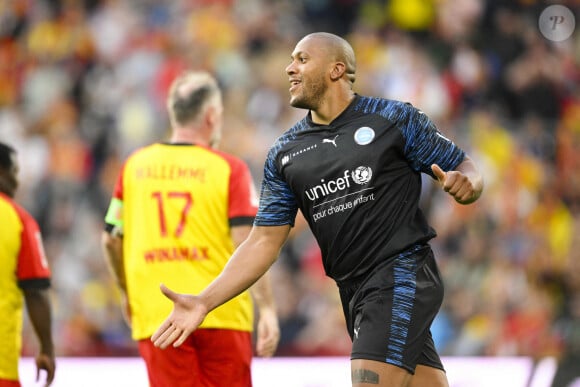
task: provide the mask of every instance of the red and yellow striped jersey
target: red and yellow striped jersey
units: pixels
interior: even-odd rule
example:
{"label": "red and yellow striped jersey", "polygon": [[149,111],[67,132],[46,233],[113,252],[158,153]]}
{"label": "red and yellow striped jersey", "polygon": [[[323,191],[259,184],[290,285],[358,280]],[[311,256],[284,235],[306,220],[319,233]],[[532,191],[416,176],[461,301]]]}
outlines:
{"label": "red and yellow striped jersey", "polygon": [[9,197],[0,192],[0,222],[1,226],[0,239],[0,317],[0,365],[0,379],[13,380],[18,380],[18,360],[20,356],[22,341],[21,336],[22,332],[24,300],[21,288],[28,287],[48,288],[50,281],[50,270],[45,256],[38,224],[30,214],[16,203]]}
{"label": "red and yellow striped jersey", "polygon": [[[172,303],[160,292],[159,285],[163,283],[173,290],[184,293],[198,294],[221,272],[234,250],[234,244],[230,235],[230,227],[237,225],[251,225],[257,210],[257,198],[250,172],[246,164],[236,157],[203,146],[178,144],[154,144],[136,151],[126,161],[116,186],[106,220],[107,224],[123,230],[123,256],[128,296],[131,312],[133,338],[137,340],[150,337],[171,311]],[[253,326],[253,308],[249,292],[244,293],[211,312],[202,324],[201,328],[221,328],[251,331]]]}

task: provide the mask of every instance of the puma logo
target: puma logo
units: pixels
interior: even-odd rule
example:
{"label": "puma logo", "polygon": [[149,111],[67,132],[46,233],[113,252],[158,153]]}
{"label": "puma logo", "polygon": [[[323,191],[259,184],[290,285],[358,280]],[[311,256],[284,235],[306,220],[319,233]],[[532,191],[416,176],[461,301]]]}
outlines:
{"label": "puma logo", "polygon": [[339,135],[337,135],[332,139],[330,139],[326,138],[322,140],[322,143],[330,143],[334,145],[334,147],[337,147],[336,142],[336,140]]}

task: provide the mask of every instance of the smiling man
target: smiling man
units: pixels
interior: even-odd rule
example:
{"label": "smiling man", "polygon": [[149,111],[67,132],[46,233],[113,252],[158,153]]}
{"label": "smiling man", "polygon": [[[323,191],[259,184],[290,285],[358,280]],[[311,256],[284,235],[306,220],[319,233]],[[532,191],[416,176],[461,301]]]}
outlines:
{"label": "smiling man", "polygon": [[323,32],[308,35],[299,41],[291,55],[291,62],[286,69],[290,84],[290,105],[308,110],[305,117],[282,135],[271,148],[265,162],[259,209],[250,236],[238,248],[220,276],[197,295],[178,294],[163,286],[161,291],[174,302],[174,310],[151,338],[157,347],[180,346],[204,319],[207,313],[253,284],[276,259],[300,210],[304,215],[320,247],[326,274],[335,280],[339,288],[348,331],[352,340],[351,377],[353,386],[414,387],[424,386],[443,387],[448,385],[444,369],[431,337],[430,326],[442,303],[443,287],[429,241],[436,236],[420,209],[421,174],[430,175],[457,203],[468,204],[477,200],[483,189],[483,179],[472,160],[458,146],[441,134],[426,115],[408,103],[358,95],[353,91],[356,69],[354,52],[350,44],[338,36]]}

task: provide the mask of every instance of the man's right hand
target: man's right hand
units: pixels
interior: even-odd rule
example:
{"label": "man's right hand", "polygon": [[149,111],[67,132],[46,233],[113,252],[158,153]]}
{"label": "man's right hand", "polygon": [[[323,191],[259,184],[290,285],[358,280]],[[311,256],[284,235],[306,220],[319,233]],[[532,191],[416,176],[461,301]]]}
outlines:
{"label": "man's right hand", "polygon": [[173,302],[174,306],[173,310],[169,316],[160,326],[152,336],[151,340],[155,346],[164,349],[171,344],[175,347],[180,346],[187,338],[201,324],[208,312],[207,308],[202,304],[197,296],[177,293],[169,289],[165,285],[161,284],[160,288],[163,294]]}
{"label": "man's right hand", "polygon": [[56,366],[55,365],[55,360],[54,355],[50,355],[45,353],[41,353],[36,356],[35,360],[36,366],[36,381],[38,382],[40,379],[40,371],[45,369],[46,373],[46,379],[44,387],[47,387],[51,385],[54,379]]}

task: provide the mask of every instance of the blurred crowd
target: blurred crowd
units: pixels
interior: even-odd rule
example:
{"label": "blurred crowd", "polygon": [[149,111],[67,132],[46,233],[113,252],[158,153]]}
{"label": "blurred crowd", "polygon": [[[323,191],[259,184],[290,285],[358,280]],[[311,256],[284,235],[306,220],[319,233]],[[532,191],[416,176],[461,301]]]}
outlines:
{"label": "blurred crowd", "polygon": [[[119,296],[101,255],[100,236],[111,192],[124,157],[141,145],[165,139],[169,127],[164,103],[168,85],[183,69],[206,69],[215,74],[223,88],[226,108],[222,149],[246,159],[259,187],[265,154],[275,138],[307,112],[288,107],[288,80],[284,71],[296,42],[308,32],[325,31],[341,34],[353,44],[358,60],[356,92],[411,102],[429,115],[445,135],[455,140],[480,164],[487,184],[483,195],[474,206],[458,206],[426,176],[422,206],[439,236],[432,242],[446,285],[445,302],[432,331],[442,355],[493,355],[560,356],[580,350],[580,26],[565,41],[551,41],[542,35],[538,26],[539,14],[552,3],[529,0],[333,0],[14,0],[0,2],[0,139],[15,146],[19,153],[21,187],[16,198],[39,220],[53,274],[55,348],[58,356],[123,356],[137,353],[121,314]],[[303,221],[298,221],[284,250],[272,269],[282,335],[278,356],[348,355],[350,349],[336,287],[322,272],[318,249]],[[580,4],[562,1],[575,15],[580,25]],[[36,345],[32,335],[25,334],[25,355]]]}

